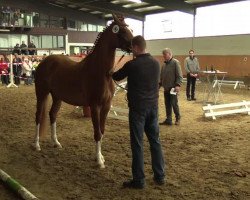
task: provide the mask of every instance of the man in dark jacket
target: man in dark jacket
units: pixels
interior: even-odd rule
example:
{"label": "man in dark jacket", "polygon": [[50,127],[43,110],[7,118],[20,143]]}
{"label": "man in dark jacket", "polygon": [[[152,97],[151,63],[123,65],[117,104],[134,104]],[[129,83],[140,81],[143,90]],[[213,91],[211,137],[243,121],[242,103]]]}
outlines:
{"label": "man in dark jacket", "polygon": [[27,46],[23,40],[22,43],[20,46],[21,50],[21,54],[24,55],[28,55]]}
{"label": "man in dark jacket", "polygon": [[127,92],[129,111],[129,122],[132,157],[132,173],[133,179],[123,183],[123,187],[140,189],[144,188],[145,184],[143,149],[143,134],[146,133],[150,146],[152,162],[152,167],[154,174],[154,180],[156,184],[161,185],[165,183],[164,161],[159,136],[158,113],[159,81],[160,67],[158,62],[148,53],[146,53],[146,40],[141,36],[135,36],[132,41],[132,52],[135,57],[133,60],[129,61],[119,70],[112,75],[113,79],[118,81],[127,77],[127,82],[128,92]]}
{"label": "man in dark jacket", "polygon": [[31,41],[28,46],[28,49],[29,55],[35,55],[36,53],[36,48],[35,50],[36,47],[34,43],[32,42],[34,41]]}
{"label": "man in dark jacket", "polygon": [[20,83],[20,79],[22,71],[22,62],[21,58],[19,58],[17,54],[15,54],[12,62],[13,63],[13,67],[14,83],[17,85],[21,84]]}
{"label": "man in dark jacket", "polygon": [[19,44],[17,43],[14,47],[12,54],[15,55],[15,54],[20,55],[21,54],[21,50]]}

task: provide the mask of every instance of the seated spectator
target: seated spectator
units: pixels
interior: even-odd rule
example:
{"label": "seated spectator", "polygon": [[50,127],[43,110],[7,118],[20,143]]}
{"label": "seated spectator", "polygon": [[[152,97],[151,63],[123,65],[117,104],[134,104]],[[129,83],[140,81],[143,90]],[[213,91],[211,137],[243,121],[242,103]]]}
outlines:
{"label": "seated spectator", "polygon": [[15,45],[12,53],[14,55],[15,54],[20,55],[21,54],[21,50],[19,45],[17,42],[16,47]]}
{"label": "seated spectator", "polygon": [[9,83],[9,70],[8,63],[4,61],[4,58],[1,58],[0,61],[0,70],[1,80],[3,85],[8,85]]}
{"label": "seated spectator", "polygon": [[24,55],[28,55],[27,46],[23,40],[22,43],[20,47],[21,49],[21,54]]}
{"label": "seated spectator", "polygon": [[35,50],[36,47],[34,43],[32,42],[34,41],[31,41],[28,46],[28,49],[29,55],[35,55],[36,53],[36,48]]}

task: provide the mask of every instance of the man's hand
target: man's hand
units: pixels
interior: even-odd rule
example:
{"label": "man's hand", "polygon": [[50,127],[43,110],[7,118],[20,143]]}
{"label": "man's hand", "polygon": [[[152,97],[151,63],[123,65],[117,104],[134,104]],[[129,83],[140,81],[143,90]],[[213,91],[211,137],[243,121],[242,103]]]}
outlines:
{"label": "man's hand", "polygon": [[195,79],[198,75],[199,74],[195,74],[191,73],[190,74],[191,77],[195,77]]}
{"label": "man's hand", "polygon": [[175,86],[175,92],[179,93],[180,91],[180,86]]}

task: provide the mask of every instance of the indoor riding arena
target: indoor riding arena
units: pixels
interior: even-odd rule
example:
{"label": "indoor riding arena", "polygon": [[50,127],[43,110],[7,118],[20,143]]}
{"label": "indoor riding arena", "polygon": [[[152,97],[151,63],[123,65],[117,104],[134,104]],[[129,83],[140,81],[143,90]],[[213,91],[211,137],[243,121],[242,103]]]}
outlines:
{"label": "indoor riding arena", "polygon": [[[199,23],[199,9],[210,8],[216,10],[216,6],[223,6],[218,0],[210,1],[185,1],[179,0],[176,4],[171,1],[150,1],[132,2],[128,0],[116,1],[75,1],[71,0],[51,1],[37,1],[37,6],[29,0],[12,1],[12,0],[0,2],[0,7],[6,8],[0,17],[0,56],[1,60],[0,109],[0,200],[28,200],[32,199],[47,200],[173,200],[250,200],[250,33],[250,29],[241,34],[236,33],[212,35],[170,36],[170,28],[163,32],[164,36],[157,38],[151,38],[144,33],[147,44],[147,50],[162,66],[165,62],[161,51],[167,47],[172,49],[174,58],[179,60],[183,76],[183,82],[178,96],[181,118],[179,125],[160,125],[160,137],[166,169],[166,183],[162,185],[154,184],[150,148],[146,135],[144,135],[144,165],[146,185],[144,189],[135,189],[123,188],[123,182],[131,178],[131,169],[132,159],[128,115],[126,80],[114,82],[115,91],[105,126],[105,132],[101,142],[103,155],[105,159],[105,169],[97,165],[97,147],[94,137],[94,131],[89,108],[67,104],[63,102],[57,116],[56,123],[57,138],[63,148],[56,148],[51,141],[53,129],[49,125],[49,110],[53,99],[49,95],[45,134],[40,136],[40,152],[34,146],[37,135],[36,117],[37,107],[37,100],[35,88],[36,65],[31,74],[26,73],[15,74],[15,65],[20,65],[23,70],[26,61],[35,58],[37,65],[50,55],[60,54],[77,63],[94,53],[90,48],[99,44],[105,31],[109,31],[110,24],[106,26],[108,20],[115,21],[115,17],[105,15],[117,12],[127,18],[146,21],[144,31],[148,30],[146,16],[177,11],[189,15],[193,8],[198,17],[190,21]],[[190,49],[194,49],[195,55],[199,60],[200,68],[196,83],[195,101],[188,101],[186,95],[187,80],[184,63]],[[134,56],[117,51],[113,69],[119,69]],[[159,87],[159,123],[166,119],[164,99],[164,89]],[[17,57],[20,61],[13,61],[15,55],[14,51],[16,43],[22,44],[22,40],[27,44],[26,48],[20,48]],[[137,11],[137,10],[158,5],[159,9]],[[19,9],[21,13],[19,18],[13,18]],[[62,24],[56,25],[57,18],[63,19]],[[244,4],[249,1],[231,1]],[[27,46],[34,41],[35,47]],[[105,29],[98,32],[98,26]],[[85,31],[84,23],[89,25]],[[179,23],[173,20],[169,24]],[[6,12],[8,6],[12,11]],[[73,20],[77,21],[73,27]],[[6,71],[2,66],[7,66]],[[95,24],[97,28],[93,30]]]}
{"label": "indoor riding arena", "polygon": [[[145,189],[141,191],[125,189],[121,188],[122,182],[131,176],[131,154],[129,136],[128,122],[117,119],[108,118],[105,135],[103,139],[103,154],[105,158],[106,169],[98,169],[95,160],[95,147],[91,119],[82,117],[81,112],[73,106],[63,104],[58,117],[58,137],[63,147],[60,151],[51,145],[49,130],[47,135],[41,140],[41,152],[36,152],[32,146],[35,134],[35,109],[36,101],[33,87],[22,85],[18,88],[12,88],[0,87],[1,94],[0,98],[1,104],[0,117],[1,124],[0,157],[1,167],[39,198],[48,200],[69,199],[170,199],[249,199],[249,139],[250,121],[248,113],[219,117],[215,120],[205,118],[200,100],[191,103],[186,100],[183,90],[180,95],[180,107],[182,115],[182,120],[180,126],[160,126],[160,135],[167,166],[167,184],[163,186],[157,186],[153,183],[150,156],[148,144],[145,140],[145,169],[147,185]],[[224,98],[228,102],[234,102],[240,99],[250,99],[250,91],[243,88],[237,91],[229,87],[224,91]],[[126,92],[120,90],[112,101],[114,106],[126,108]],[[1,199],[18,199],[1,184]],[[162,91],[160,91],[159,110],[159,121],[163,120],[165,115]],[[200,87],[196,98],[200,98]]]}

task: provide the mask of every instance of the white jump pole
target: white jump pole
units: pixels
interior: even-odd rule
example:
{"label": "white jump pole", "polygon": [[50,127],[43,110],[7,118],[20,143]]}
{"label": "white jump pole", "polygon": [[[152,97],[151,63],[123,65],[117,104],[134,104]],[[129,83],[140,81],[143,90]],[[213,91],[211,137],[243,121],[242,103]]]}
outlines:
{"label": "white jump pole", "polygon": [[14,80],[13,69],[12,54],[10,56],[10,82],[7,86],[7,88],[12,87],[18,87],[15,83],[14,85]]}
{"label": "white jump pole", "polygon": [[0,178],[4,185],[10,189],[14,192],[22,197],[22,199],[27,200],[39,200],[38,198],[31,193],[24,187],[14,179],[7,174],[7,173],[0,169]]}

